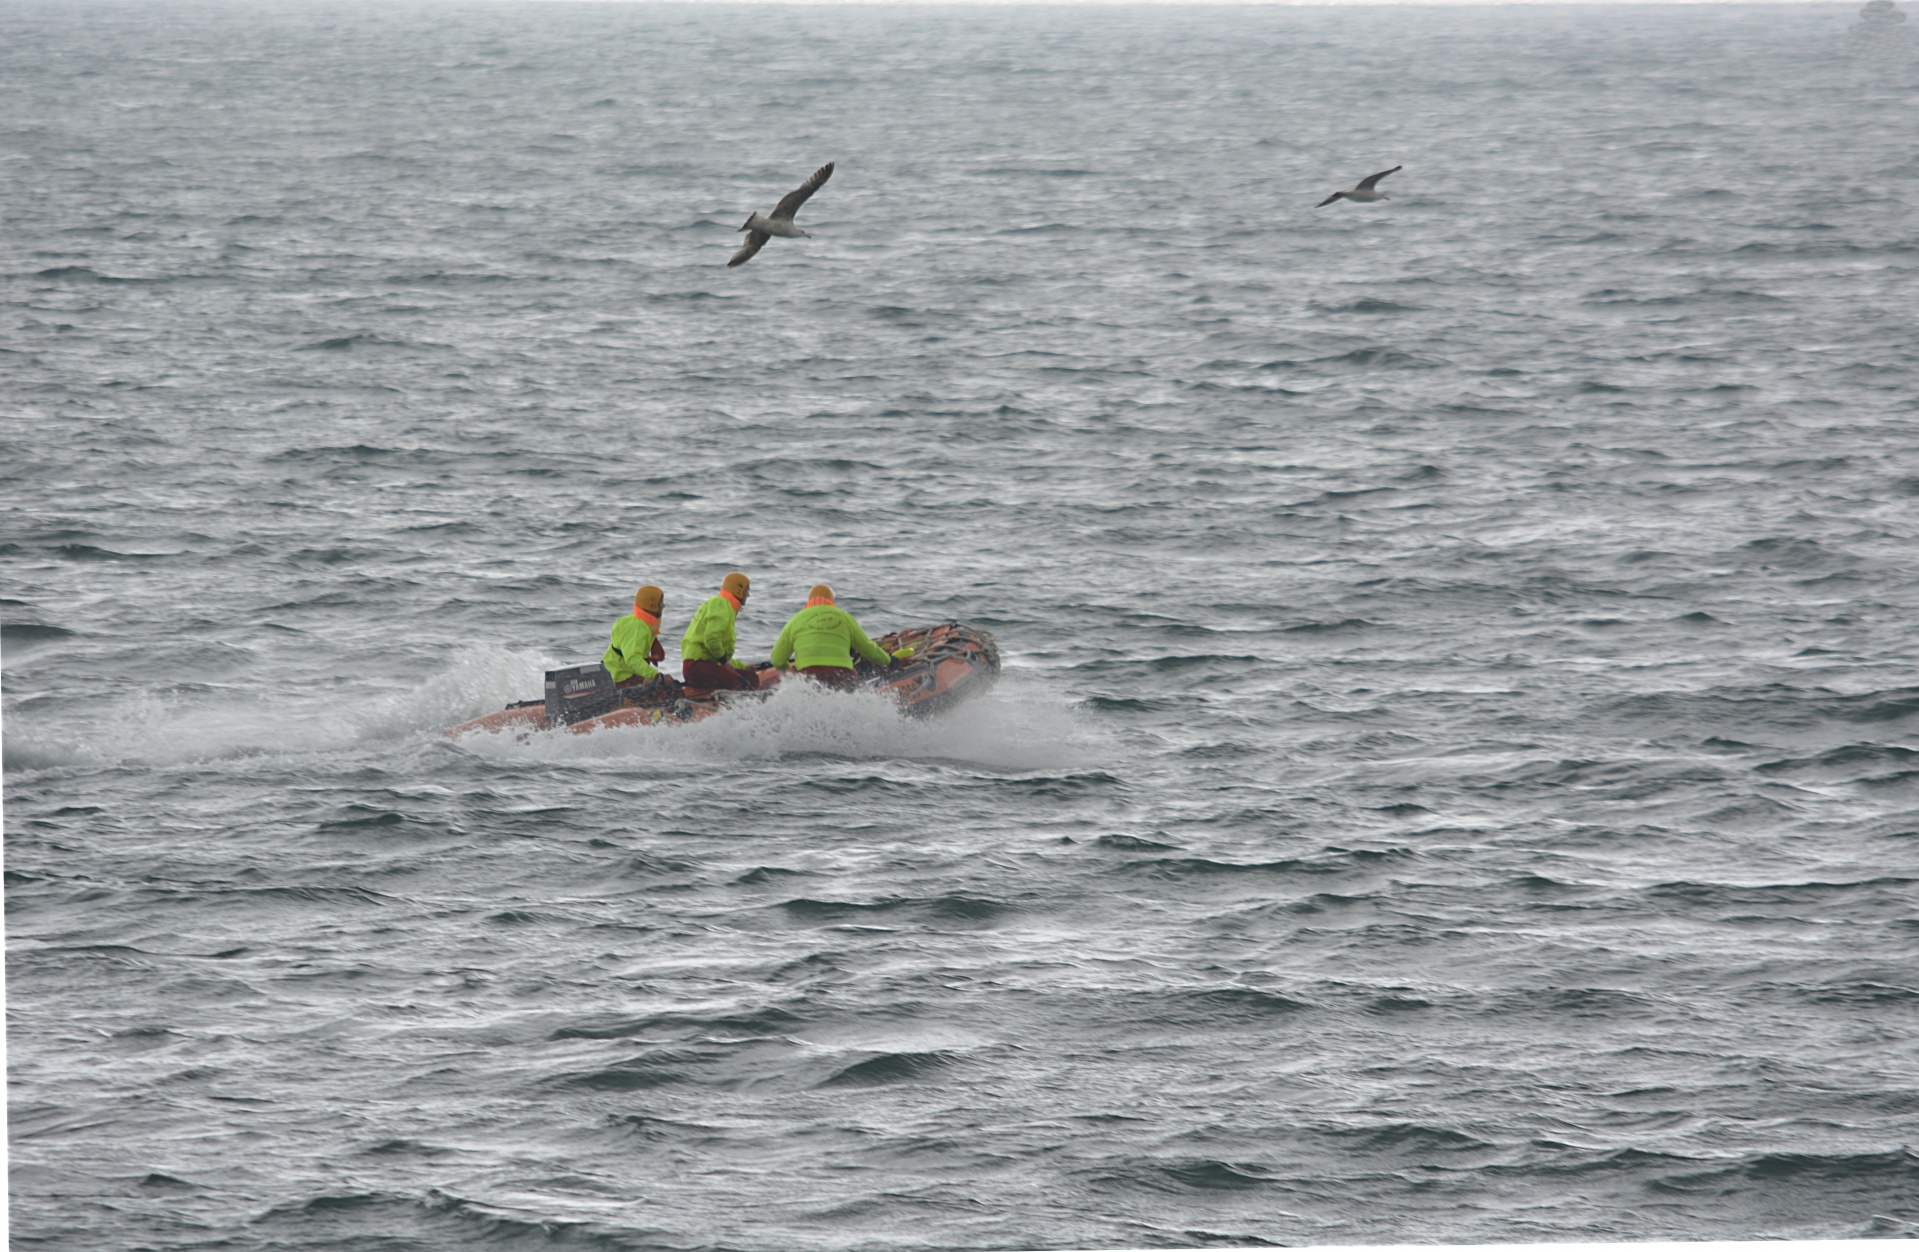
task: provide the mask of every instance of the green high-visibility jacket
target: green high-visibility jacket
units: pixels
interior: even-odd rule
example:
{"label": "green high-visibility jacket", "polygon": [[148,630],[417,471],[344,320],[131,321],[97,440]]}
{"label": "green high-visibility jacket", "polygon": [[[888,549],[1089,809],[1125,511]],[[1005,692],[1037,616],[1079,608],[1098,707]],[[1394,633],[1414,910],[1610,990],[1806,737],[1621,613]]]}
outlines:
{"label": "green high-visibility jacket", "polygon": [[636,676],[647,678],[655,677],[659,671],[646,660],[655,642],[654,627],[636,615],[630,614],[617,620],[611,631],[611,643],[601,661],[617,683]]}
{"label": "green high-visibility jacket", "polygon": [[882,667],[889,665],[892,658],[869,638],[850,614],[832,604],[808,606],[793,616],[784,627],[773,648],[771,659],[774,666],[784,666],[790,658],[796,668],[816,666],[853,667],[853,650]]}
{"label": "green high-visibility jacket", "polygon": [[724,594],[716,594],[701,604],[691,620],[680,644],[682,660],[708,660],[730,662],[735,668],[746,668],[748,664],[733,657],[736,650],[736,610]]}

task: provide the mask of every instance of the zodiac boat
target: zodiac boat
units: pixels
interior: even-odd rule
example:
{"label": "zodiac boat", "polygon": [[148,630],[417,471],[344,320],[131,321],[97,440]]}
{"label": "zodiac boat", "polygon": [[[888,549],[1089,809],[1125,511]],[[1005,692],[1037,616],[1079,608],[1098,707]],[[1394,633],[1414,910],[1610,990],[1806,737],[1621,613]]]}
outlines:
{"label": "zodiac boat", "polygon": [[[602,664],[594,663],[545,672],[545,698],[520,702],[446,730],[451,739],[479,732],[524,734],[563,727],[577,734],[624,726],[685,724],[718,714],[741,702],[761,699],[781,682],[796,679],[763,663],[756,671],[759,690],[715,691],[686,687],[666,675],[642,685],[618,689]],[[882,670],[861,659],[855,665],[861,688],[891,694],[906,716],[935,716],[993,685],[1001,667],[992,633],[955,622],[903,630],[875,637],[874,642],[890,653],[911,645],[914,656]]]}

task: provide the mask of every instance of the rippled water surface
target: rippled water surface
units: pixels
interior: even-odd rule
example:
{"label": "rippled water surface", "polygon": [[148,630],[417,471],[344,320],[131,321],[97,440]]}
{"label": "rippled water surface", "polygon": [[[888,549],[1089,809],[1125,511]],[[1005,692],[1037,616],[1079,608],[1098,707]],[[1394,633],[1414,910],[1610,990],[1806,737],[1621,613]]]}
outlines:
{"label": "rippled water surface", "polygon": [[[1889,18],[1862,40],[1855,6],[1480,9],[200,5],[18,0],[0,9],[0,616],[2,625],[13,1246],[82,1249],[934,1249],[1919,1235],[1919,156],[1919,71]],[[538,693],[544,668],[594,659],[639,581],[666,587],[668,640],[729,568],[754,576],[741,638],[756,657],[820,580],[873,631],[954,619],[994,631],[1006,664],[995,691],[934,722],[801,687],[689,728],[448,740],[444,727]],[[736,226],[830,159],[837,171],[786,238],[729,271]],[[1390,165],[1389,203],[1314,205]]]}

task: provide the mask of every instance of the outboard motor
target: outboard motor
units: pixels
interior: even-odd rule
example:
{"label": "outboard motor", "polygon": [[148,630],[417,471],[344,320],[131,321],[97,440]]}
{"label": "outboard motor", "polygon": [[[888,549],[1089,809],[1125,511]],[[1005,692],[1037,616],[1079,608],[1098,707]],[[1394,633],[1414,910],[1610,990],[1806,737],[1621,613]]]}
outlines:
{"label": "outboard motor", "polygon": [[594,663],[545,672],[545,718],[548,726],[569,725],[610,712],[622,703],[611,674],[601,663]]}

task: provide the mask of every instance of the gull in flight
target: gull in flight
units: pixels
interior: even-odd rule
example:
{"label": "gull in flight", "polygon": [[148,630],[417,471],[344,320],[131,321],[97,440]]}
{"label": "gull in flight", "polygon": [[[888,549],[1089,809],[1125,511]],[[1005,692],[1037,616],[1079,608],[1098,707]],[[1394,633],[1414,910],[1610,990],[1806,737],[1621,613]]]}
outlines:
{"label": "gull in flight", "polygon": [[750,260],[772,236],[812,238],[810,233],[794,225],[793,218],[799,209],[832,175],[835,165],[831,161],[818,169],[803,183],[780,200],[769,217],[754,211],[739,230],[749,232],[744,244],[727,263],[729,267],[736,267]]}
{"label": "gull in flight", "polygon": [[1367,203],[1390,199],[1390,197],[1377,190],[1376,185],[1380,180],[1402,168],[1397,165],[1391,169],[1376,173],[1360,181],[1354,189],[1335,192],[1315,207],[1321,207],[1343,198],[1356,202]]}

